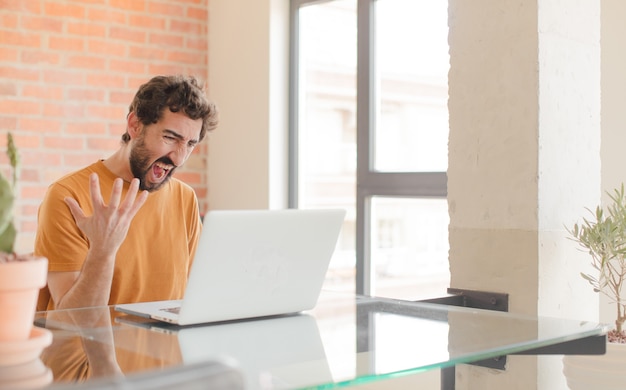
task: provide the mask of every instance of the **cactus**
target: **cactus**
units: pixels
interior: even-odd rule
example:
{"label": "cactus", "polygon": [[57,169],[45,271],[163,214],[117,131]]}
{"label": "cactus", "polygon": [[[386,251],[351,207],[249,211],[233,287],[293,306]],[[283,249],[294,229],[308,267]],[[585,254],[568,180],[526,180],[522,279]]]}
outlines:
{"label": "cactus", "polygon": [[0,252],[11,254],[14,252],[14,246],[17,233],[14,223],[14,219],[13,214],[18,180],[19,158],[16,147],[13,140],[12,134],[8,132],[7,139],[7,153],[12,170],[11,181],[0,172]]}

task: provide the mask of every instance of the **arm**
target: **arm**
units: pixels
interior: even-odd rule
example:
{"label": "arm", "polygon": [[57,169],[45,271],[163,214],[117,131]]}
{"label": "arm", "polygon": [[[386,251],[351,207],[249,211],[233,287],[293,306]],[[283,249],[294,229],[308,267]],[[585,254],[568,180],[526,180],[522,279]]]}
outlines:
{"label": "arm", "polygon": [[91,174],[90,179],[90,194],[94,213],[90,216],[86,216],[75,199],[67,198],[65,200],[77,225],[89,240],[89,248],[80,272],[49,272],[48,287],[57,309],[87,306],[100,306],[107,305],[110,293],[116,256],[118,250],[125,238],[133,218],[137,212],[145,202],[149,193],[144,191],[138,195],[139,179],[133,179],[125,199],[121,199],[123,183],[121,179],[115,180],[109,203],[105,205],[101,193],[97,174]]}
{"label": "arm", "polygon": [[50,347],[44,350],[41,356],[42,361],[53,371],[55,380],[81,381],[89,379],[102,378],[113,378],[123,375],[117,360],[110,311],[109,307],[101,307],[87,310],[49,311],[46,316],[47,328],[67,330],[72,332],[71,336],[55,337]]}

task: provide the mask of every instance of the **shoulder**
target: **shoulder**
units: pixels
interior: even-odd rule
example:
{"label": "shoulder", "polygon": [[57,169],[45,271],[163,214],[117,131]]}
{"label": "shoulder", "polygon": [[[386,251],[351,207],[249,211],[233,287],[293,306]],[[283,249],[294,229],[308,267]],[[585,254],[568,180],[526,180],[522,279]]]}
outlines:
{"label": "shoulder", "polygon": [[192,197],[195,198],[195,192],[193,188],[188,184],[174,177],[169,180],[168,186],[167,186],[169,190],[172,194],[176,194],[184,198]]}
{"label": "shoulder", "polygon": [[106,174],[106,169],[101,160],[95,163],[83,168],[73,172],[65,175],[57,180],[51,184],[50,188],[80,188],[84,187],[88,189],[89,185],[89,178],[90,174],[94,172],[100,174],[98,175]]}

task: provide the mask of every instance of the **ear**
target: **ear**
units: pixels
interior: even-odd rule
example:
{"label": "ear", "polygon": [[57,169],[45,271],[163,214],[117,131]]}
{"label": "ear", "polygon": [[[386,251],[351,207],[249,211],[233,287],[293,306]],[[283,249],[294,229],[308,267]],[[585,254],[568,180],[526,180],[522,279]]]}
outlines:
{"label": "ear", "polygon": [[135,139],[141,133],[143,126],[134,111],[128,114],[127,119],[127,129],[129,136],[130,134],[131,139]]}

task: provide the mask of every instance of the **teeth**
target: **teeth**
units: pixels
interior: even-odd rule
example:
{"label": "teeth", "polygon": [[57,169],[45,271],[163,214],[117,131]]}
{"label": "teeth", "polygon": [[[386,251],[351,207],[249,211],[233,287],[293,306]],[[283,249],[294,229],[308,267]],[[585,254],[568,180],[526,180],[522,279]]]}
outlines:
{"label": "teeth", "polygon": [[157,162],[156,161],[156,165],[161,168],[167,171],[167,170],[171,169],[171,166],[169,165],[164,164]]}

